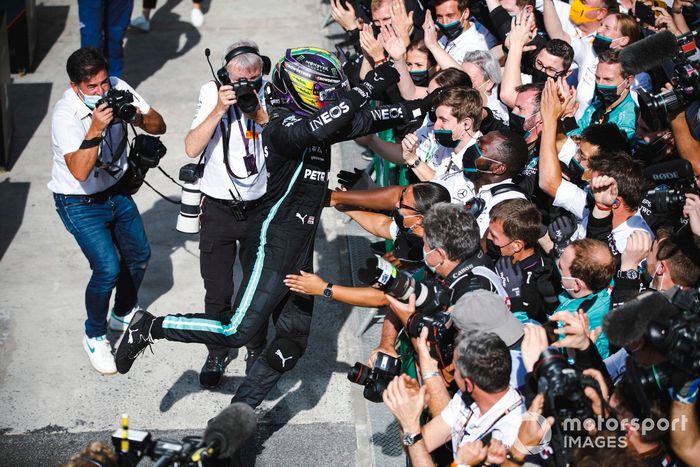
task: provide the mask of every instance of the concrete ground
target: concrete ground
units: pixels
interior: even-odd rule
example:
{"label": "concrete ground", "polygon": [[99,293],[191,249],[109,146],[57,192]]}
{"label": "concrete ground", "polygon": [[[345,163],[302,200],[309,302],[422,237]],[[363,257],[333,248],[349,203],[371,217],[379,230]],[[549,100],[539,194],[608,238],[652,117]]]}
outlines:
{"label": "concrete ground", "polygon": [[[81,345],[85,315],[82,296],[90,274],[88,263],[55,212],[51,195],[46,187],[51,171],[50,117],[53,106],[69,84],[64,65],[69,54],[80,46],[76,2],[70,0],[38,0],[39,35],[38,65],[33,73],[14,77],[11,96],[15,119],[14,164],[9,172],[0,174],[0,383],[0,465],[19,466],[58,465],[91,440],[108,440],[122,413],[128,413],[132,427],[175,438],[202,433],[207,421],[227,405],[244,372],[243,351],[229,364],[223,384],[213,392],[200,389],[197,376],[206,354],[205,347],[160,341],[140,359],[127,376],[101,376],[92,369]],[[251,38],[276,62],[288,46],[328,46],[321,26],[328,6],[316,0],[260,0],[253,2],[214,0],[206,3],[205,26],[196,30],[189,22],[190,1],[166,0],[153,12],[151,32],[127,31],[125,77],[164,117],[169,130],[162,139],[169,151],[161,167],[175,177],[180,166],[187,162],[182,145],[193,115],[200,85],[211,78],[203,50],[210,47],[215,69],[226,46],[239,38]],[[402,464],[401,454],[393,453],[392,462],[376,461],[374,444],[386,444],[383,427],[371,428],[361,390],[347,381],[346,372],[356,360],[365,361],[367,344],[354,335],[363,311],[318,299],[307,354],[258,410],[259,426],[255,445],[245,452],[246,465],[274,466]],[[152,258],[140,295],[140,304],[156,315],[202,311],[204,293],[198,267],[198,237],[174,231],[178,208],[144,186],[136,197],[152,247]],[[350,283],[345,223],[341,214],[327,209],[318,232],[315,265],[320,275],[337,283]],[[335,168],[363,166],[353,142],[336,149]],[[157,170],[150,171],[147,180],[167,197],[179,199],[179,188]],[[136,2],[134,16],[140,15],[140,2]]]}

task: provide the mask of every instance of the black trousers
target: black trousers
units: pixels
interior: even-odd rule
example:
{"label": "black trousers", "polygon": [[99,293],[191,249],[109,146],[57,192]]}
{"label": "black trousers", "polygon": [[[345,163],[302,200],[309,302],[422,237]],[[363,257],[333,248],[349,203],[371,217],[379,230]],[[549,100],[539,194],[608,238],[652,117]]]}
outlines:
{"label": "black trousers", "polygon": [[[242,270],[247,271],[253,265],[246,262],[253,256],[247,253],[246,233],[256,214],[255,210],[247,213],[247,219],[243,221],[237,220],[228,206],[215,202],[204,195],[200,220],[201,225],[199,246],[200,252],[200,272],[204,283],[205,293],[205,303],[204,312],[208,319],[229,323],[232,311],[231,304],[234,293],[234,284],[233,273],[237,252],[240,259]],[[213,344],[206,344],[210,354],[223,357],[228,353],[229,347]],[[266,327],[252,340],[249,348],[258,349],[264,346]],[[240,244],[240,252],[237,251],[237,244]]]}
{"label": "black trousers", "polygon": [[[252,346],[251,342],[255,342],[264,331],[271,316],[275,326],[275,338],[282,337],[290,340],[298,346],[302,354],[306,348],[312,319],[313,297],[291,293],[282,281],[288,273],[313,270],[313,257],[315,225],[293,223],[271,224],[261,217],[261,222],[251,223],[248,239],[244,241],[245,247],[241,252],[241,263],[245,266],[243,282],[236,296],[233,314],[228,322],[213,320],[202,314],[168,315],[163,320],[163,333],[167,340],[230,347]],[[282,375],[268,364],[265,351],[260,356],[238,389],[233,401],[246,403],[255,408],[260,404]],[[273,214],[269,214],[267,220],[272,220]]]}

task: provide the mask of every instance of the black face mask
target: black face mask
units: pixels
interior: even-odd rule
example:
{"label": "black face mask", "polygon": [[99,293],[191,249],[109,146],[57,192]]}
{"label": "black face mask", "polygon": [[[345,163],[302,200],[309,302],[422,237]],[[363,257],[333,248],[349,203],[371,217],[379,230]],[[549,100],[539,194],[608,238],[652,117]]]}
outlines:
{"label": "black face mask", "polygon": [[436,113],[436,111],[433,107],[428,113],[428,118],[433,124],[436,122],[437,118]]}
{"label": "black face mask", "polygon": [[575,157],[572,157],[567,167],[567,171],[572,182],[578,184],[582,179],[582,177],[586,169],[577,161]]}
{"label": "black face mask", "polygon": [[511,111],[509,111],[509,129],[515,133],[521,136],[525,137],[526,131],[524,128],[524,124],[526,120],[524,116],[522,116]]}
{"label": "black face mask", "polygon": [[548,78],[550,78],[551,77],[544,72],[534,67],[533,67],[531,71],[532,81],[534,83],[542,83],[546,82]]}
{"label": "black face mask", "polygon": [[463,33],[464,29],[461,20],[457,20],[449,23],[444,24],[437,22],[436,24],[442,33],[446,36],[449,41],[453,41]]}
{"label": "black face mask", "polygon": [[438,144],[447,148],[451,148],[451,149],[455,148],[459,145],[461,140],[453,140],[452,136],[453,132],[450,130],[433,130],[433,133]]}
{"label": "black face mask", "polygon": [[617,94],[617,90],[619,86],[609,85],[604,85],[596,84],[595,91],[595,95],[606,107],[610,105],[619,99],[620,95]]}
{"label": "black face mask", "polygon": [[428,70],[420,70],[418,71],[409,71],[410,75],[413,82],[416,86],[427,87],[429,80],[428,74]]}
{"label": "black face mask", "polygon": [[597,55],[599,55],[603,52],[611,48],[612,39],[605,37],[596,34],[593,42],[592,46]]}
{"label": "black face mask", "polygon": [[490,239],[486,239],[486,242],[487,254],[491,259],[495,261],[497,260],[502,256],[500,247],[499,247]]}

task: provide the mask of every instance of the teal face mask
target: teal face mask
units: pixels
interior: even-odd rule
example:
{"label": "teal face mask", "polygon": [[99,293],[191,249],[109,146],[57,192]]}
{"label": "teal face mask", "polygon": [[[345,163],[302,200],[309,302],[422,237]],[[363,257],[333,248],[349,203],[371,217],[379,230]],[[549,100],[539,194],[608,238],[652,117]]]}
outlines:
{"label": "teal face mask", "polygon": [[98,102],[101,100],[103,96],[97,95],[83,95],[83,101],[88,108],[92,110],[94,110]]}

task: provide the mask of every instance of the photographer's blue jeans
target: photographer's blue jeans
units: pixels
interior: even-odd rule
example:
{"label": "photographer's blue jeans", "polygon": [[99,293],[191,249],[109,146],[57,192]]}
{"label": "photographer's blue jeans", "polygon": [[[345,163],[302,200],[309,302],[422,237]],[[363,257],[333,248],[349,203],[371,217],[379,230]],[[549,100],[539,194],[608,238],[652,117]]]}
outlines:
{"label": "photographer's blue jeans", "polygon": [[103,202],[87,196],[53,194],[57,211],[66,228],[75,238],[92,269],[92,275],[85,292],[85,304],[87,312],[85,330],[87,337],[94,337],[106,334],[107,328],[106,320],[112,291],[116,286],[114,311],[117,316],[124,316],[137,304],[137,293],[143,279],[150,255],[150,248],[138,209],[131,197],[123,195],[110,195]]}
{"label": "photographer's blue jeans", "polygon": [[109,72],[111,76],[121,77],[123,70],[123,39],[127,28],[129,24],[134,2],[133,0],[78,0],[81,41],[81,47],[93,47],[102,51],[109,64]]}

